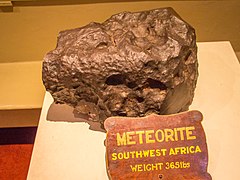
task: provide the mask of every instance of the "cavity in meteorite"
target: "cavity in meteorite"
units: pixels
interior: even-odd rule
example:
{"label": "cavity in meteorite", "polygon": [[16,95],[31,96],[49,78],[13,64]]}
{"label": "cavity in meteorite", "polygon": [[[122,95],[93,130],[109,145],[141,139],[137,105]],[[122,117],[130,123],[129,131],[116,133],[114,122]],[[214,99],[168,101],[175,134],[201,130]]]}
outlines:
{"label": "cavity in meteorite", "polygon": [[58,36],[57,47],[45,55],[43,65],[43,81],[46,88],[52,95],[55,103],[67,104],[75,108],[75,113],[87,116],[89,120],[103,122],[107,117],[114,116],[141,117],[152,113],[161,114],[169,114],[176,113],[187,110],[193,99],[195,89],[198,75],[197,49],[196,42],[195,30],[187,23],[171,8],[162,8],[153,10],[138,12],[124,12],[114,15],[102,23],[93,22],[85,26],[78,28],[60,32]]}

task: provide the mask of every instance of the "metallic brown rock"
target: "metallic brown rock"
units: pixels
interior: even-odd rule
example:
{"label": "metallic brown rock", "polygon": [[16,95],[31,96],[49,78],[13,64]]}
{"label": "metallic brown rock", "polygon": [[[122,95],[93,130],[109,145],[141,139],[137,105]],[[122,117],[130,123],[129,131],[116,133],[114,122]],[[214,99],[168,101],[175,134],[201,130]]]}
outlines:
{"label": "metallic brown rock", "polygon": [[197,69],[197,52],[195,32],[193,28],[178,16],[174,10],[170,8],[162,8],[153,10],[133,13],[129,12],[124,12],[114,15],[103,23],[96,23],[94,22],[79,28],[60,32],[58,36],[58,40],[56,49],[46,54],[43,64],[43,81],[46,88],[53,96],[55,103],[64,103],[69,105],[75,107],[76,112],[89,116],[89,119],[102,122],[108,117],[113,116],[126,116],[130,117],[145,116],[151,113],[164,114],[171,114],[187,110],[193,99],[198,74]]}

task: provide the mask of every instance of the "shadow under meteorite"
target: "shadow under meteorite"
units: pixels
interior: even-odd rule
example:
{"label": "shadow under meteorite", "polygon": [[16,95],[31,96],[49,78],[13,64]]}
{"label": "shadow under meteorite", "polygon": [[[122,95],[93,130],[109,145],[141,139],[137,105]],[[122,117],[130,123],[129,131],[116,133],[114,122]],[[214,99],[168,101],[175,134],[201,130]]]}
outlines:
{"label": "shadow under meteorite", "polygon": [[89,129],[95,131],[106,132],[103,128],[101,124],[99,122],[91,121],[90,122],[89,117],[90,116],[75,112],[73,107],[70,106],[65,104],[60,104],[52,103],[48,110],[47,116],[47,120],[49,121],[62,122],[68,122],[72,123],[77,122],[82,122],[87,123],[90,125]]}

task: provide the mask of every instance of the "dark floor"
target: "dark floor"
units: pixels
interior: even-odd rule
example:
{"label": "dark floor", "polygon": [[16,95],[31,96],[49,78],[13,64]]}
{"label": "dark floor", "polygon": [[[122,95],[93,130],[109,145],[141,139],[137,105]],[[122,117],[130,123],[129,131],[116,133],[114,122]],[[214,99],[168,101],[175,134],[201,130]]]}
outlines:
{"label": "dark floor", "polygon": [[37,129],[37,127],[24,127],[22,128],[0,128],[0,180],[25,180],[27,176],[29,166],[35,137]]}

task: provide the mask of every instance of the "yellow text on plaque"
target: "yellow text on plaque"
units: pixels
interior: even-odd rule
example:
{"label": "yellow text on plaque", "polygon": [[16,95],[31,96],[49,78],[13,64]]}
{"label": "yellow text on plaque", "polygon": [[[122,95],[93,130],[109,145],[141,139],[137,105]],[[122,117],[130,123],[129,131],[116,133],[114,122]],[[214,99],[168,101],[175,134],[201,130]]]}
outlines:
{"label": "yellow text on plaque", "polygon": [[169,155],[177,155],[182,154],[180,155],[187,154],[191,154],[198,153],[202,152],[202,151],[199,146],[188,146],[184,147],[180,147],[170,148],[169,151]]}
{"label": "yellow text on plaque", "polygon": [[153,149],[149,150],[133,151],[126,152],[112,153],[112,160],[124,160],[136,158],[144,158],[153,157],[166,156],[167,152],[167,149]]}
{"label": "yellow text on plaque", "polygon": [[163,163],[156,163],[152,164],[142,164],[130,165],[130,167],[132,171],[132,172],[136,172],[149,171],[157,170],[161,170],[163,166]]}
{"label": "yellow text on plaque", "polygon": [[146,143],[146,144],[159,142],[158,143],[164,142],[175,141],[192,140],[196,139],[196,136],[192,134],[194,134],[195,127],[194,126],[191,126],[187,127],[182,127],[170,129],[161,129],[155,130],[135,131],[128,131],[130,132],[117,133],[116,136],[117,145],[120,146],[132,145],[137,144],[142,144]]}

